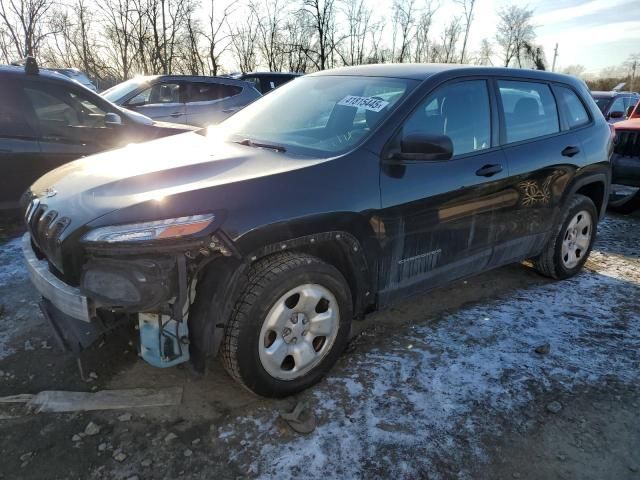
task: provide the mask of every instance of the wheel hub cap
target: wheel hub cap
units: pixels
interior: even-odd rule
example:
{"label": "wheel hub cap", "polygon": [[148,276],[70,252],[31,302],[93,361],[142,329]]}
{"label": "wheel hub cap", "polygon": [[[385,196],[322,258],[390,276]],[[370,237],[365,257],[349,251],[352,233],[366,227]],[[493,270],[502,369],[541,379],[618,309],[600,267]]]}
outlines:
{"label": "wheel hub cap", "polygon": [[259,341],[259,355],[263,368],[273,377],[284,380],[292,380],[300,377],[319,364],[330,350],[337,336],[339,325],[339,308],[334,295],[326,288],[317,284],[304,284],[287,292],[276,301],[264,320]]}
{"label": "wheel hub cap", "polygon": [[562,261],[565,267],[570,269],[576,267],[582,259],[587,253],[591,240],[593,232],[593,221],[590,213],[584,210],[577,213],[571,220],[565,231],[562,244]]}

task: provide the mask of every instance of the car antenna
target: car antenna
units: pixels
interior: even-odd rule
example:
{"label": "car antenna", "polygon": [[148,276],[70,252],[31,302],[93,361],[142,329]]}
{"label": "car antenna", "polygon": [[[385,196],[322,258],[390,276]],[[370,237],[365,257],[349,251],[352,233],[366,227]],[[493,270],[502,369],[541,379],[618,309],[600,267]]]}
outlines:
{"label": "car antenna", "polygon": [[18,61],[14,61],[11,65],[16,66],[24,66],[25,73],[29,75],[37,75],[39,72],[39,67],[36,60],[34,56],[28,56],[23,59]]}

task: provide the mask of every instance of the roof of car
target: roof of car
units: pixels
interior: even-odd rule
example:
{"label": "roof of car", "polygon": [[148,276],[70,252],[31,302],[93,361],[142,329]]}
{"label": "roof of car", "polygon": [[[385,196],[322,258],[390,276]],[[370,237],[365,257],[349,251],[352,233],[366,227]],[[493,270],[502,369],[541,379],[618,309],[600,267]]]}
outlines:
{"label": "roof of car", "polygon": [[148,76],[143,78],[153,79],[174,80],[179,80],[195,82],[213,82],[222,81],[226,82],[231,83],[237,82],[238,85],[247,83],[243,81],[229,77],[219,76],[208,76],[186,75],[154,75],[152,76]]}
{"label": "roof of car", "polygon": [[5,74],[19,76],[23,76],[28,75],[32,77],[39,77],[37,76],[68,82],[72,82],[74,81],[60,73],[52,70],[41,68],[37,74],[26,74],[24,66],[0,65],[0,74]]}
{"label": "roof of car", "polygon": [[460,64],[438,64],[434,63],[426,64],[404,63],[400,64],[375,64],[350,67],[344,67],[312,73],[311,76],[339,75],[344,76],[375,76],[395,78],[402,78],[420,80],[424,80],[438,73],[449,71],[458,71],[463,74],[494,75],[516,77],[534,77],[554,81],[554,80],[574,83],[578,79],[567,75],[537,70],[513,68],[479,66]]}
{"label": "roof of car", "polygon": [[302,73],[292,72],[276,72],[265,71],[261,72],[250,72],[238,75],[243,76],[258,76],[265,75],[263,76],[283,77],[302,76]]}

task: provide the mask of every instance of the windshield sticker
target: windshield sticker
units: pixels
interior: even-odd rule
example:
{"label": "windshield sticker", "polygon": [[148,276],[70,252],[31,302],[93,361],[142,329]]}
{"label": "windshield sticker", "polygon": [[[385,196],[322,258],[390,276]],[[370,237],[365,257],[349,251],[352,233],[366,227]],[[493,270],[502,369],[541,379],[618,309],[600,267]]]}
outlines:
{"label": "windshield sticker", "polygon": [[349,95],[342,99],[338,104],[342,106],[349,106],[357,108],[363,108],[370,111],[379,112],[387,106],[389,102],[379,99],[371,97],[367,97],[353,96]]}

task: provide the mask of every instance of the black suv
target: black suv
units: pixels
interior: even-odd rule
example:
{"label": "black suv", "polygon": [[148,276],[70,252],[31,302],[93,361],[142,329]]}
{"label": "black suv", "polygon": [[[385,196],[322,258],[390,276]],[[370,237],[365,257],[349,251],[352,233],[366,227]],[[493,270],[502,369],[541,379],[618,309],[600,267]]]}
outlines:
{"label": "black suv", "polygon": [[34,60],[30,59],[26,66],[0,66],[0,210],[17,209],[21,195],[34,181],[45,173],[69,161],[104,150],[187,131],[193,128],[179,125],[157,123],[144,116],[123,110],[76,82],[56,72],[39,70]]}
{"label": "black suv", "polygon": [[139,327],[141,357],[161,368],[189,360],[202,371],[207,357],[219,353],[229,374],[261,396],[288,396],[315,383],[334,364],[347,342],[352,320],[404,298],[466,276],[529,258],[543,275],[563,279],[580,272],[592,248],[599,220],[605,212],[610,182],[612,132],[582,82],[568,76],[530,70],[407,64],[354,67],[316,73],[282,86],[215,127],[80,160],[44,176],[32,186],[23,249],[34,284],[43,295],[43,309],[65,345],[76,352],[121,323],[135,322]]}

